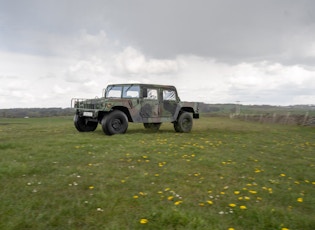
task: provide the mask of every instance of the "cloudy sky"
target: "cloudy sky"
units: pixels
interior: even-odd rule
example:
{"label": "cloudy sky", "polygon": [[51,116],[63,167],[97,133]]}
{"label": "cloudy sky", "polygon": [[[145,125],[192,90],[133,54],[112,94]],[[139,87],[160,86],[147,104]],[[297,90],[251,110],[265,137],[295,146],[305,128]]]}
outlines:
{"label": "cloudy sky", "polygon": [[199,101],[210,103],[234,103],[239,100],[242,104],[269,104],[274,105],[315,104],[315,1],[309,0],[148,0],[0,0],[0,108],[51,107],[69,107],[72,97],[88,98],[99,97],[106,84],[132,82],[170,84],[177,87],[182,100]]}

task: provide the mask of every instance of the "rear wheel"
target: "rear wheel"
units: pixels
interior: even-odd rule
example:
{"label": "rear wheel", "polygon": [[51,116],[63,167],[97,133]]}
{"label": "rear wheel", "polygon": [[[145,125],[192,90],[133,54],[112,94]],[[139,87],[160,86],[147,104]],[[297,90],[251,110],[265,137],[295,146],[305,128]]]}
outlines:
{"label": "rear wheel", "polygon": [[102,126],[103,132],[108,135],[121,134],[125,133],[128,127],[128,121],[127,117],[123,112],[118,110],[115,110],[110,113],[104,116],[101,122]]}
{"label": "rear wheel", "polygon": [[187,112],[184,112],[180,114],[177,120],[177,121],[174,122],[174,128],[176,132],[180,132],[185,133],[190,132],[192,128],[193,122],[192,116]]}
{"label": "rear wheel", "polygon": [[80,117],[77,113],[74,117],[74,124],[76,128],[79,132],[88,132],[95,131],[95,128],[96,130],[98,124],[97,122],[89,121],[84,117]]}
{"label": "rear wheel", "polygon": [[143,123],[143,124],[145,128],[146,129],[154,131],[158,131],[162,123]]}

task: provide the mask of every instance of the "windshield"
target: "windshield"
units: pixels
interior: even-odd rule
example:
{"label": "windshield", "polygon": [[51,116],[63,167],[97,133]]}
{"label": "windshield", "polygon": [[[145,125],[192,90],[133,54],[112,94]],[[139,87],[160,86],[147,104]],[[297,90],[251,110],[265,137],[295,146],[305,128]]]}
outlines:
{"label": "windshield", "polygon": [[122,86],[109,86],[106,91],[106,98],[121,98]]}
{"label": "windshield", "polygon": [[108,98],[139,98],[140,94],[140,86],[131,84],[132,85],[112,85],[107,87],[105,97]]}

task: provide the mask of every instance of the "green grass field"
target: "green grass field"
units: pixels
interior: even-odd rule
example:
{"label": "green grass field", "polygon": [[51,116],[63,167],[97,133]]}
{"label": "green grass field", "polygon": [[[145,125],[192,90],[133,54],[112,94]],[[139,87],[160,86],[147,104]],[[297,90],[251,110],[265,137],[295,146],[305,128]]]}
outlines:
{"label": "green grass field", "polygon": [[257,124],[224,118],[202,118],[194,123],[193,132],[186,134],[175,133],[171,124],[163,124],[160,131],[156,133],[144,130],[142,124],[130,124],[127,133],[123,135],[105,136],[100,127],[93,133],[79,133],[74,128],[72,118],[66,117],[60,118],[0,119],[0,180],[1,184],[0,221],[0,229],[170,229],[217,229],[221,230],[260,229],[293,229],[310,230],[315,228],[315,130],[311,127]]}

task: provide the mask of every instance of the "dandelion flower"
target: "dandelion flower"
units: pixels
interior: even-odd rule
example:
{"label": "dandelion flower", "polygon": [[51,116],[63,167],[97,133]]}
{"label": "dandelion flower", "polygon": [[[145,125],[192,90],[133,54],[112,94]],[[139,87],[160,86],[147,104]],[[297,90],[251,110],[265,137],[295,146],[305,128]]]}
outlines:
{"label": "dandelion flower", "polygon": [[142,218],[144,219],[140,219],[140,223],[143,224],[147,224],[149,222],[148,219]]}
{"label": "dandelion flower", "polygon": [[94,189],[94,186],[90,185],[92,186],[89,186],[89,189],[92,190]]}
{"label": "dandelion flower", "polygon": [[235,229],[231,227],[229,228],[227,229],[229,230],[235,230]]}
{"label": "dandelion flower", "polygon": [[201,203],[200,201],[199,206],[203,207],[205,205],[202,201]]}
{"label": "dandelion flower", "polygon": [[228,205],[233,208],[234,207],[236,207],[236,204],[232,203]]}
{"label": "dandelion flower", "polygon": [[235,196],[236,195],[240,194],[240,191],[234,191]]}
{"label": "dandelion flower", "polygon": [[213,201],[209,200],[206,202],[210,205],[214,204],[213,203]]}
{"label": "dandelion flower", "polygon": [[285,177],[287,175],[283,173],[279,175],[282,177]]}
{"label": "dandelion flower", "polygon": [[182,203],[182,201],[176,201],[174,204],[177,206],[178,205]]}
{"label": "dandelion flower", "polygon": [[134,199],[138,199],[140,197],[138,195],[134,195],[133,197]]}
{"label": "dandelion flower", "polygon": [[282,228],[280,229],[282,230],[289,230],[289,228],[284,227]]}
{"label": "dandelion flower", "polygon": [[246,210],[248,208],[244,205],[243,205],[241,206],[240,207],[241,210]]}
{"label": "dandelion flower", "polygon": [[297,198],[297,202],[303,203],[301,202],[303,202],[303,198],[299,197],[301,198]]}
{"label": "dandelion flower", "polygon": [[174,196],[170,196],[167,198],[169,201],[173,200]]}

